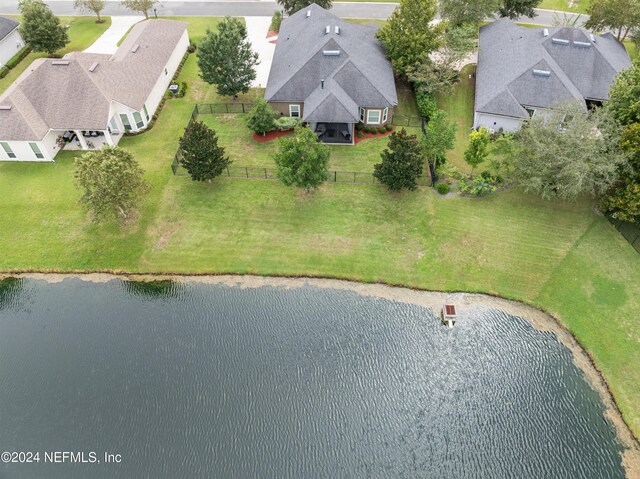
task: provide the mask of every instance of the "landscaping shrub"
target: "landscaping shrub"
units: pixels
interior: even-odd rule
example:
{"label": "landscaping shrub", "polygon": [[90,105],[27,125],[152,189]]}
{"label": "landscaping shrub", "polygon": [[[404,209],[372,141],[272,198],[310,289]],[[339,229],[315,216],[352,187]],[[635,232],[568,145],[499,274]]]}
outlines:
{"label": "landscaping shrub", "polygon": [[469,194],[473,196],[482,196],[489,193],[496,191],[496,186],[492,184],[489,180],[484,179],[480,174],[471,180],[461,179],[459,183],[459,187],[461,192]]}
{"label": "landscaping shrub", "polygon": [[418,109],[420,116],[428,120],[437,109],[437,102],[435,96],[431,94],[425,93],[416,93],[416,100]]}
{"label": "landscaping shrub", "polygon": [[364,137],[365,135],[365,134],[362,130],[358,130],[357,132],[357,136],[360,138]]}
{"label": "landscaping shrub", "polygon": [[436,186],[437,191],[441,194],[444,195],[450,192],[450,186],[446,183],[438,183]]}
{"label": "landscaping shrub", "polygon": [[361,131],[365,129],[365,125],[361,122],[360,122],[356,124],[355,128],[357,131]]}
{"label": "landscaping shrub", "polygon": [[391,124],[387,124],[385,127],[386,131],[391,131],[393,130],[393,126]]}
{"label": "landscaping shrub", "polygon": [[481,177],[486,180],[490,180],[491,178],[491,174],[489,171],[485,170],[480,173],[480,175]]}
{"label": "landscaping shrub", "polygon": [[498,184],[502,184],[504,182],[504,178],[502,176],[498,175],[495,178],[495,182]]}
{"label": "landscaping shrub", "polygon": [[27,46],[25,46],[5,64],[6,68],[10,70],[16,67],[31,51],[31,49]]}
{"label": "landscaping shrub", "polygon": [[276,129],[279,131],[286,131],[291,130],[300,125],[300,118],[285,117],[281,117],[275,120]]}
{"label": "landscaping shrub", "polygon": [[366,133],[370,134],[374,132],[374,131],[375,130],[370,127],[366,126],[364,129],[365,133]]}
{"label": "landscaping shrub", "polygon": [[0,68],[0,79],[5,77],[9,72],[10,70],[5,66],[4,66]]}
{"label": "landscaping shrub", "polygon": [[280,11],[276,11],[273,15],[271,21],[271,23],[269,29],[271,31],[279,32],[279,29],[281,25],[282,19],[282,14]]}
{"label": "landscaping shrub", "polygon": [[385,134],[387,130],[385,127],[379,127],[378,129],[378,133],[381,134]]}
{"label": "landscaping shrub", "polygon": [[195,52],[197,48],[196,44],[192,43],[191,42],[187,50],[188,53],[193,53]]}

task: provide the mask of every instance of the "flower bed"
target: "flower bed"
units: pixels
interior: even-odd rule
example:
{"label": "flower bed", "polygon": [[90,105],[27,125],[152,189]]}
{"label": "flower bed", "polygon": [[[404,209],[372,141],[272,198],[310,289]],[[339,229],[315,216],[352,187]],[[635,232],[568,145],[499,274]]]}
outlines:
{"label": "flower bed", "polygon": [[395,130],[389,130],[384,133],[365,133],[363,130],[364,135],[363,136],[359,136],[359,132],[356,132],[355,140],[355,144],[357,144],[361,141],[372,138],[376,138],[389,136]]}
{"label": "flower bed", "polygon": [[276,130],[269,132],[264,135],[259,135],[255,133],[253,135],[253,140],[259,143],[264,143],[272,141],[278,138],[292,134],[295,130],[291,130],[281,131]]}

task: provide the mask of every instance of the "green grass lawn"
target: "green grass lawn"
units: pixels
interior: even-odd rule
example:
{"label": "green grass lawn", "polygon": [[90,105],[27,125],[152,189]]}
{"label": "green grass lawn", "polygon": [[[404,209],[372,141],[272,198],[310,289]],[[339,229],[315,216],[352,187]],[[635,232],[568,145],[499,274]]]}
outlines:
{"label": "green grass lawn", "polygon": [[[120,229],[113,223],[94,225],[78,203],[79,194],[73,186],[73,159],[77,153],[61,152],[56,164],[0,163],[0,270],[116,270],[136,272],[237,273],[332,276],[362,281],[382,281],[427,289],[485,292],[523,301],[555,314],[590,352],[607,379],[628,424],[640,435],[640,281],[640,255],[594,210],[591,200],[569,203],[545,201],[513,189],[480,199],[439,196],[427,187],[394,195],[374,185],[328,184],[308,195],[274,181],[221,178],[210,184],[195,183],[187,177],[174,177],[169,166],[180,135],[192,111],[194,99],[227,101],[198,80],[193,63],[181,75],[190,84],[187,97],[168,101],[154,128],[144,134],[123,139],[119,145],[136,155],[152,188],[140,208],[138,222]],[[243,151],[243,142],[236,146],[226,116],[210,118],[235,161],[264,161],[270,148],[257,145],[250,151]],[[357,148],[341,147],[354,165],[383,146],[370,143]],[[439,99],[450,114],[464,115],[463,103],[453,97]],[[456,88],[468,96],[470,88],[464,78]]]}
{"label": "green grass lawn", "polygon": [[[574,0],[572,3],[571,0],[543,0],[539,6],[539,8],[551,10],[557,10],[570,12],[575,13],[586,13],[590,2],[590,0]],[[571,7],[569,6],[571,3]]]}
{"label": "green grass lawn", "polygon": [[[69,25],[68,31],[69,43],[65,48],[56,53],[61,56],[72,51],[81,51],[89,47],[111,24],[111,17],[102,17],[103,23],[97,24],[94,17],[59,17],[62,25]],[[8,86],[16,80],[27,68],[35,59],[46,57],[46,53],[30,53],[13,69],[4,78],[0,79],[0,92],[4,92]],[[13,18],[19,19],[18,16]]]}

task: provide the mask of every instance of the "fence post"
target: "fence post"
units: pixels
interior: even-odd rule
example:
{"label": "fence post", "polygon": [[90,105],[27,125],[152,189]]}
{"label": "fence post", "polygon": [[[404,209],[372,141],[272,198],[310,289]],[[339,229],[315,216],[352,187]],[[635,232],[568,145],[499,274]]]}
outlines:
{"label": "fence post", "polygon": [[245,113],[244,103],[240,104],[242,105],[242,112]]}
{"label": "fence post", "polygon": [[334,182],[338,183],[337,182],[337,170],[334,170]]}
{"label": "fence post", "polygon": [[353,173],[354,177],[354,183],[356,183],[356,172]]}
{"label": "fence post", "polygon": [[228,177],[230,177],[230,173],[228,165],[226,168],[228,175]]}
{"label": "fence post", "polygon": [[246,177],[249,178],[248,171],[248,167],[245,167],[246,173]]}
{"label": "fence post", "polygon": [[267,176],[267,168],[264,168],[264,171],[265,179],[269,178]]}

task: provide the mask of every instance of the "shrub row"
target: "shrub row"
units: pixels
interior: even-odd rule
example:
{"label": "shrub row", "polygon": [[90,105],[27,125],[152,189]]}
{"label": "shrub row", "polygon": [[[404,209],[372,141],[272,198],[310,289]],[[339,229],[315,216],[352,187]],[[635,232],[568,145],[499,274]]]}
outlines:
{"label": "shrub row", "polygon": [[9,72],[11,70],[17,66],[31,51],[30,46],[25,46],[15,55],[2,67],[0,69],[0,79],[5,77]]}

